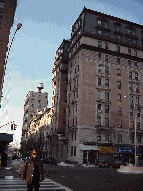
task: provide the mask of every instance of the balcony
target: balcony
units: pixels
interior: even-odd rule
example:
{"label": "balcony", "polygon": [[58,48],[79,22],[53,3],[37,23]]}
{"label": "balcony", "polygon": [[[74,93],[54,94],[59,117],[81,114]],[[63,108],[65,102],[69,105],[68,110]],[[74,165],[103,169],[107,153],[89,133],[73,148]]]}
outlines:
{"label": "balcony", "polygon": [[106,130],[111,131],[112,131],[112,128],[109,126],[95,125],[96,130],[103,131],[108,131]]}

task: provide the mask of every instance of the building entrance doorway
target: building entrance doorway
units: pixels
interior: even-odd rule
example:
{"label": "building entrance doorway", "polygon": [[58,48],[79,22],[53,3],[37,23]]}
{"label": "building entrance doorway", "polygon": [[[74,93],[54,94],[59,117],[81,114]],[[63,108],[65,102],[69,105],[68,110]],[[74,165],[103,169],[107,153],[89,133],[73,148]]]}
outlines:
{"label": "building entrance doorway", "polygon": [[[88,162],[93,163],[95,163],[97,159],[97,151],[93,150],[88,150]],[[87,160],[87,150],[82,151],[84,152],[83,155],[83,164],[86,164]]]}

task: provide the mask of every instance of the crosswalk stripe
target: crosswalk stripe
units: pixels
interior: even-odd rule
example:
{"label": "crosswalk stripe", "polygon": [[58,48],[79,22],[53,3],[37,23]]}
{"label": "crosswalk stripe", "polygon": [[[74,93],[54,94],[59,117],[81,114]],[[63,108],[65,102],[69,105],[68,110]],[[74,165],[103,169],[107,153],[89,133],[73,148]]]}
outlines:
{"label": "crosswalk stripe", "polygon": [[[25,181],[23,181],[19,178],[8,179],[6,178],[1,178],[0,181],[0,191],[23,191],[27,190],[27,185]],[[49,190],[48,191],[52,190],[65,191],[72,191],[72,190],[54,181],[50,179],[47,179],[47,178],[41,182],[40,183],[40,189],[38,190],[43,191]]]}

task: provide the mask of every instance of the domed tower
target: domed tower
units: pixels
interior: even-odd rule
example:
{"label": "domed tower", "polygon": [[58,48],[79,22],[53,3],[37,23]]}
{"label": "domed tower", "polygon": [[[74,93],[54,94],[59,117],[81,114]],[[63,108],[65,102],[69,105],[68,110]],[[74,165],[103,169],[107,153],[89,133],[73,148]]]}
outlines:
{"label": "domed tower", "polygon": [[44,84],[42,83],[38,83],[37,88],[38,88],[38,92],[41,93],[41,90],[44,89]]}

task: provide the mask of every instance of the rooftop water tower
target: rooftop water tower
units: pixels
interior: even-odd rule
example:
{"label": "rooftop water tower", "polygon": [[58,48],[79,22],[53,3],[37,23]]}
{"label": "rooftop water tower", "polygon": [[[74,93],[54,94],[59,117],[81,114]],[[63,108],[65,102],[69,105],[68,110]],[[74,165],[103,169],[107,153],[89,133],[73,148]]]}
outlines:
{"label": "rooftop water tower", "polygon": [[44,84],[42,83],[38,83],[37,88],[38,88],[38,92],[41,93],[41,90],[44,89]]}

